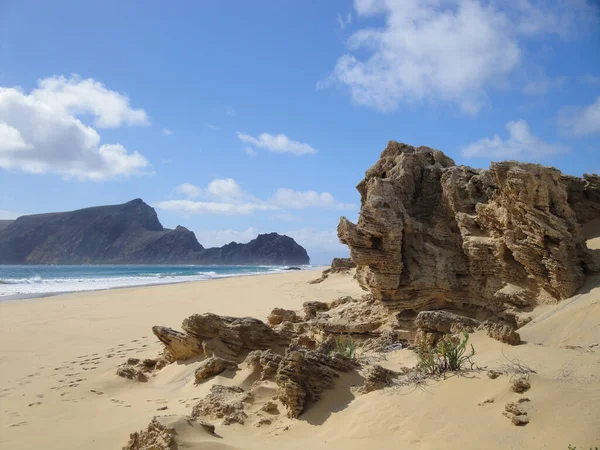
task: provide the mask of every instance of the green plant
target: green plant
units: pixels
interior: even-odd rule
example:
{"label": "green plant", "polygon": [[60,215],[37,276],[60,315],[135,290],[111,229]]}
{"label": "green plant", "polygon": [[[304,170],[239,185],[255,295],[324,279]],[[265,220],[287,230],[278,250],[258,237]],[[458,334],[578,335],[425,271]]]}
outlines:
{"label": "green plant", "polygon": [[435,347],[424,342],[416,348],[418,359],[417,368],[421,371],[431,375],[439,375],[451,371],[458,371],[466,369],[473,369],[475,363],[470,359],[476,354],[474,347],[470,344],[470,352],[467,353],[467,345],[469,337],[468,332],[463,332],[462,339],[456,337],[444,336]]}
{"label": "green plant", "polygon": [[356,351],[356,344],[353,339],[349,336],[338,336],[334,338],[335,340],[335,346],[332,353],[336,353],[341,355],[347,358],[354,359]]}
{"label": "green plant", "polygon": [[[568,450],[576,450],[576,446],[573,446],[569,444],[568,446]],[[598,450],[598,447],[596,447],[593,449],[592,449],[591,446],[589,450],[594,450]]]}

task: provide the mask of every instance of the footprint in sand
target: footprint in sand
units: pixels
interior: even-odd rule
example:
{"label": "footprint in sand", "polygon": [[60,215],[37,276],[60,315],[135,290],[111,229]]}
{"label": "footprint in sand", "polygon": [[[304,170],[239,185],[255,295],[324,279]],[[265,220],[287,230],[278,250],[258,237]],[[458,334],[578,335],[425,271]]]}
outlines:
{"label": "footprint in sand", "polygon": [[44,394],[37,394],[36,397],[39,398],[44,398]]}
{"label": "footprint in sand", "polygon": [[97,395],[103,395],[104,393],[102,391],[90,390],[90,392],[95,393]]}
{"label": "footprint in sand", "polygon": [[32,403],[28,404],[29,407],[33,406],[37,406],[42,404],[42,402],[34,402],[36,403]]}
{"label": "footprint in sand", "polygon": [[138,342],[140,341],[137,339],[135,340],[130,341],[133,343]]}
{"label": "footprint in sand", "polygon": [[28,424],[28,422],[24,421],[23,422],[15,423],[16,424],[11,424],[10,427],[18,427],[23,426]]}

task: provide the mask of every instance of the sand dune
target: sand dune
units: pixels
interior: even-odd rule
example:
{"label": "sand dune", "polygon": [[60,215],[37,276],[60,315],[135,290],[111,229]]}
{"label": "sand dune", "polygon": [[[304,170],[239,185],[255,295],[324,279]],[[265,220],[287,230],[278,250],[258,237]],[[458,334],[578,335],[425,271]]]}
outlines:
{"label": "sand dune", "polygon": [[[306,283],[317,275],[313,271],[154,287],[66,295],[50,298],[0,303],[0,369],[2,402],[0,444],[1,448],[114,449],[123,447],[132,431],[143,429],[156,414],[162,423],[175,428],[180,448],[201,449],[261,449],[266,448],[311,449],[440,449],[566,449],[569,444],[584,448],[600,444],[600,347],[593,345],[600,343],[600,282],[592,280],[581,294],[559,304],[534,311],[534,320],[520,330],[524,344],[515,347],[504,345],[479,332],[471,337],[477,352],[475,362],[486,369],[414,386],[395,387],[362,395],[355,388],[363,382],[358,374],[346,374],[296,421],[282,414],[270,416],[272,424],[256,427],[251,419],[244,425],[217,426],[215,436],[183,418],[214,384],[248,386],[254,381],[249,370],[240,370],[232,375],[220,375],[200,385],[194,385],[195,362],[170,364],[147,383],[132,382],[115,376],[116,366],[128,357],[154,357],[161,349],[149,327],[160,324],[178,328],[183,318],[193,313],[209,311],[221,314],[264,318],[274,306],[297,308],[306,300],[329,301],[341,296],[364,294],[350,276],[336,274],[316,286]],[[500,368],[516,358],[537,372],[530,375],[531,390],[521,395],[510,391],[509,374],[491,380],[486,374],[487,369]],[[531,400],[522,404],[531,421],[526,427],[515,427],[502,414],[505,404],[523,397]],[[389,352],[380,364],[392,369],[415,364],[415,354],[408,349]],[[250,414],[275,395],[275,384],[264,381],[248,408]]]}

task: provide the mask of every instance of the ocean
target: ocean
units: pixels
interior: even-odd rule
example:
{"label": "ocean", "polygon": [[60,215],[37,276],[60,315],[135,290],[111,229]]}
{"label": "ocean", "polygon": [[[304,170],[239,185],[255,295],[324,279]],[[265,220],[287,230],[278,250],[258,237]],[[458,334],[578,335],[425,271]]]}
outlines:
{"label": "ocean", "polygon": [[[68,266],[48,265],[0,265],[0,300],[20,298],[38,297],[62,293],[101,290],[125,287],[167,284],[191,281],[197,281],[239,276],[247,276],[271,273],[280,273],[286,271],[286,267],[282,266],[204,266],[182,265],[79,265]],[[318,266],[301,266],[302,269],[310,269]]]}

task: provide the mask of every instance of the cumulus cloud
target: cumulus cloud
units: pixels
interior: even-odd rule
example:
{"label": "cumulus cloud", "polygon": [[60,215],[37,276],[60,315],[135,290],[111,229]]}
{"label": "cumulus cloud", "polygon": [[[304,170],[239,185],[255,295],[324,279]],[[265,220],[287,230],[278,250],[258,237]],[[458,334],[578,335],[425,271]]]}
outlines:
{"label": "cumulus cloud", "polygon": [[477,141],[462,149],[463,156],[470,158],[478,157],[485,158],[514,159],[528,160],[542,158],[550,155],[567,151],[566,147],[556,144],[548,144],[532,134],[526,121],[521,119],[516,121],[511,121],[506,124],[506,128],[508,132],[508,138],[503,140],[497,134],[492,138],[485,138]]}
{"label": "cumulus cloud", "polygon": [[[113,91],[109,91],[93,80],[80,80],[75,77],[68,80],[62,77],[39,80],[39,88],[27,94],[16,89],[0,87],[0,168],[38,174],[47,173],[59,174],[67,178],[96,181],[142,173],[150,165],[145,157],[137,152],[129,152],[121,144],[101,144],[98,132],[90,126],[84,124],[76,115],[92,115],[97,126],[107,127],[128,124],[145,123],[145,112],[129,108],[128,99]],[[80,103],[76,100],[81,94]]]}
{"label": "cumulus cloud", "polygon": [[559,125],[564,133],[576,136],[582,136],[600,133],[600,96],[591,104],[584,107],[566,107],[562,109],[559,115]]}
{"label": "cumulus cloud", "polygon": [[145,125],[149,123],[146,112],[142,109],[135,109],[131,108],[128,97],[124,94],[106,89],[103,84],[90,78],[83,80],[78,75],[74,75],[69,78],[62,76],[56,76],[43,79],[38,82],[38,89],[34,90],[31,95],[41,102],[49,106],[55,111],[60,111],[62,115],[69,115],[78,116],[84,114],[94,115],[95,120],[95,126],[99,128],[114,128],[124,125]]}
{"label": "cumulus cloud", "polygon": [[189,198],[187,199],[192,199],[196,198],[201,195],[202,191],[202,189],[190,183],[184,183],[176,187],[175,192],[184,195]]}
{"label": "cumulus cloud", "polygon": [[283,134],[273,135],[266,133],[261,133],[258,138],[239,132],[238,131],[237,136],[242,142],[277,153],[290,153],[298,156],[317,153],[317,150],[312,147],[308,144],[292,140]]}
{"label": "cumulus cloud", "polygon": [[349,90],[352,100],[357,104],[375,108],[382,111],[395,110],[401,102],[434,101],[440,100],[455,103],[467,114],[476,114],[487,100],[486,89],[499,85],[519,66],[523,56],[522,45],[526,38],[545,33],[555,33],[565,37],[573,33],[597,13],[596,7],[584,0],[562,1],[523,0],[507,3],[479,0],[354,0],[357,16],[368,17],[384,16],[385,23],[381,28],[371,27],[358,30],[348,39],[349,52],[339,58],[330,76],[318,83],[318,87],[340,86]]}
{"label": "cumulus cloud", "polygon": [[315,191],[295,191],[291,189],[283,188],[279,188],[270,201],[274,204],[295,209],[303,209],[313,207],[334,209],[339,210],[354,209],[356,205],[342,203],[335,200],[333,196],[327,192],[319,193]]}
{"label": "cumulus cloud", "polygon": [[[280,188],[267,200],[260,199],[243,190],[239,184],[232,178],[226,179],[214,179],[207,186],[202,188],[190,183],[183,183],[175,188],[175,193],[186,197],[188,199],[160,201],[153,204],[156,208],[172,211],[193,214],[220,214],[229,215],[236,214],[245,215],[260,211],[283,211],[284,213],[272,217],[281,220],[296,220],[296,217],[285,213],[285,209],[325,208],[336,210],[354,209],[355,205],[339,202],[328,192],[319,193],[315,191],[295,191],[291,189]],[[194,201],[199,197],[203,201]]]}

